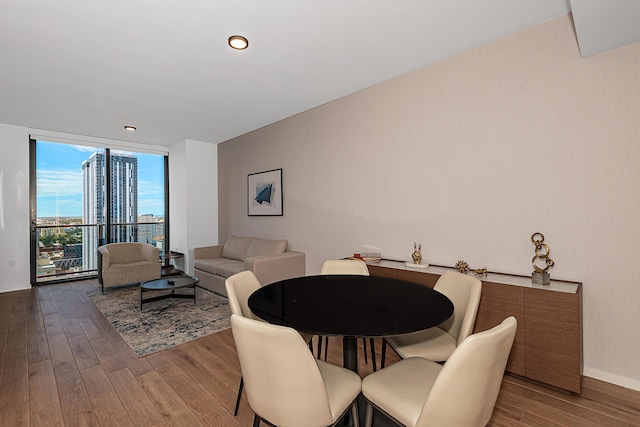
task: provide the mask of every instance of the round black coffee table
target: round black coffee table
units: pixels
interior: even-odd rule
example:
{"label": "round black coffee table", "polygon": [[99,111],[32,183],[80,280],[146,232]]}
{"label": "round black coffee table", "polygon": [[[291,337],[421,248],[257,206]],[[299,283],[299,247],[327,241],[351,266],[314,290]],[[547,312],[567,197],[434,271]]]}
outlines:
{"label": "round black coffee table", "polygon": [[357,372],[357,357],[356,346],[358,337],[378,337],[404,334],[433,327],[448,319],[453,313],[453,304],[446,296],[426,286],[400,280],[381,277],[346,275],[321,275],[295,278],[273,283],[257,290],[249,297],[248,304],[255,315],[271,323],[291,327],[301,332],[325,336],[343,336],[343,362],[345,367]]}
{"label": "round black coffee table", "polygon": [[[196,300],[196,285],[199,281],[198,277],[193,277],[184,275],[186,276],[176,276],[151,280],[140,284],[140,308],[142,311],[142,304],[150,302],[170,298],[180,298],[193,299],[195,306]],[[143,299],[143,293],[151,291],[170,291],[170,293],[166,293],[148,298]],[[179,293],[175,293],[175,290],[180,289],[187,289],[192,288],[194,292],[185,294]]]}

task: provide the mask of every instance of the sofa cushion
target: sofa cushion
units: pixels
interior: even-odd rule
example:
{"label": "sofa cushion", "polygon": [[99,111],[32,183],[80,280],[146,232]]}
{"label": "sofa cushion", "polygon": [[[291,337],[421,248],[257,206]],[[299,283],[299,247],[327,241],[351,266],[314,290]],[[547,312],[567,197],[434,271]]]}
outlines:
{"label": "sofa cushion", "polygon": [[222,277],[227,278],[235,274],[240,272],[245,271],[245,266],[243,261],[231,261],[233,262],[228,262],[217,266],[215,274]]}
{"label": "sofa cushion", "polygon": [[246,256],[248,248],[254,239],[253,237],[246,237],[230,236],[224,246],[222,250],[221,257],[236,260],[244,260]]}
{"label": "sofa cushion", "polygon": [[257,256],[272,255],[283,253],[286,251],[288,244],[288,240],[272,240],[255,238],[251,243],[246,253],[245,259],[248,258]]}
{"label": "sofa cushion", "polygon": [[213,274],[216,274],[216,269],[219,265],[231,263],[237,261],[224,258],[206,258],[194,260],[194,269],[200,270],[206,272]]}

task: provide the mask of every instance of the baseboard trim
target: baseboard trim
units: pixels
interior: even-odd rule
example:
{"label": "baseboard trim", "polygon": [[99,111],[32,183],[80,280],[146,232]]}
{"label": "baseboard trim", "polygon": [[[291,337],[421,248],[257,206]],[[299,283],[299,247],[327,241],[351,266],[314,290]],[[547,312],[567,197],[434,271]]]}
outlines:
{"label": "baseboard trim", "polygon": [[640,392],[640,381],[635,380],[617,375],[606,372],[588,368],[585,368],[583,374],[583,387],[584,385],[584,381],[590,379],[597,380],[624,388],[629,389]]}
{"label": "baseboard trim", "polygon": [[11,292],[25,290],[29,290],[32,288],[31,285],[27,284],[28,285],[20,285],[0,288],[0,293]]}

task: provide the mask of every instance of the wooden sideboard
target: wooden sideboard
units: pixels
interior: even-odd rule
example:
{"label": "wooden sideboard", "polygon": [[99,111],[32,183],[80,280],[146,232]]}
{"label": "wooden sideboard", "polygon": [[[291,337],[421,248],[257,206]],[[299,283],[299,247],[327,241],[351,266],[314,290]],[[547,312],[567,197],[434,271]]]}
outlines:
{"label": "wooden sideboard", "polygon": [[[518,321],[517,332],[507,366],[507,371],[578,394],[581,390],[582,362],[582,283],[552,280],[550,285],[535,285],[530,282],[532,277],[490,273],[485,276],[478,276],[482,283],[482,294],[474,329],[474,333],[489,329],[497,325],[507,317],[513,315]],[[433,287],[442,273],[455,269],[446,267],[434,266],[424,269],[407,267],[404,262],[383,260],[367,264],[371,275],[401,279]]]}

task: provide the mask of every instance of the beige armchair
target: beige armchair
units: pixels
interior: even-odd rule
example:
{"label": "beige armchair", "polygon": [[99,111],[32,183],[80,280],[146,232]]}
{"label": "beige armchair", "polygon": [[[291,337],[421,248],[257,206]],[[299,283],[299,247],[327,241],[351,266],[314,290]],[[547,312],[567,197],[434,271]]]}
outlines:
{"label": "beige armchair", "polygon": [[253,427],[258,427],[262,419],[270,425],[281,427],[317,427],[334,425],[350,408],[355,426],[359,425],[358,416],[357,398],[361,390],[361,379],[357,374],[347,369],[315,359],[298,332],[290,328],[266,323],[232,314],[231,325],[249,403],[255,414]]}
{"label": "beige armchair", "polygon": [[469,336],[455,350],[444,365],[418,357],[404,359],[365,378],[362,383],[362,392],[368,402],[365,419],[365,427],[371,427],[374,406],[401,425],[409,427],[450,426],[463,427],[483,427],[490,421],[499,392],[506,365],[514,339],[517,325],[516,319],[511,316],[492,329]]}
{"label": "beige armchair", "polygon": [[159,261],[159,249],[147,243],[126,242],[124,243],[113,243],[104,245],[98,248],[98,278],[104,292],[105,287],[139,283],[144,281],[156,279],[161,277],[161,265]]}

